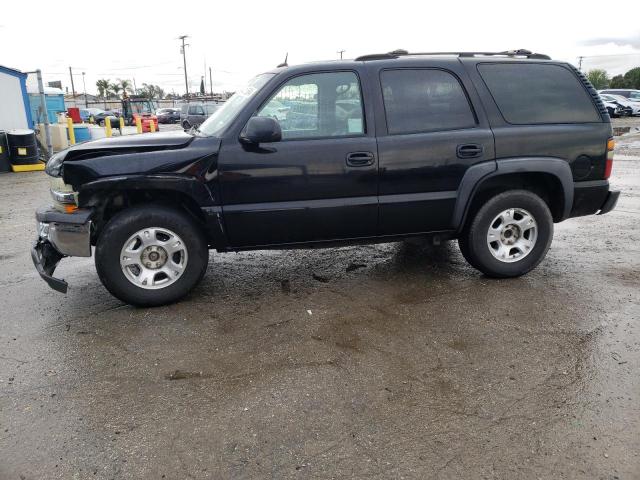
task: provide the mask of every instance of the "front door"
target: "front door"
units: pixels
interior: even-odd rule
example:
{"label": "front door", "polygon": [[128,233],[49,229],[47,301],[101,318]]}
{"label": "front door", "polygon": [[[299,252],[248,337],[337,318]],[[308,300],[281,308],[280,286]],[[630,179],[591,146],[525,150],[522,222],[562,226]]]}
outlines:
{"label": "front door", "polygon": [[293,77],[278,87],[268,101],[259,108],[256,115],[273,117],[281,124],[283,139],[279,142],[262,144],[258,147],[246,147],[236,139],[221,148],[219,159],[219,168],[224,220],[231,247],[243,247],[325,241],[372,236],[376,234],[377,220],[377,155],[375,133],[367,125],[359,76],[354,70],[307,74]]}

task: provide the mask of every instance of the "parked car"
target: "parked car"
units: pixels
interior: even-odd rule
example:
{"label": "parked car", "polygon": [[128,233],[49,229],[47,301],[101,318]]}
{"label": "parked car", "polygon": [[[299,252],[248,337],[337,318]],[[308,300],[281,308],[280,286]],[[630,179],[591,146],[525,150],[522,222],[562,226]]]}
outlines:
{"label": "parked car", "polygon": [[156,115],[159,123],[166,124],[172,124],[180,122],[180,109],[176,108],[161,108],[156,111]]}
{"label": "parked car", "polygon": [[88,122],[90,118],[91,115],[88,109],[79,109],[79,111],[80,117],[83,122]]}
{"label": "parked car", "polygon": [[180,122],[183,128],[187,130],[193,127],[197,127],[203,123],[206,119],[221,106],[218,104],[187,103],[181,106]]}
{"label": "parked car", "polygon": [[601,93],[600,95],[603,101],[616,104],[623,108],[624,112],[622,113],[625,115],[640,115],[640,102],[631,101],[625,97],[618,95]]}
{"label": "parked car", "polygon": [[[279,68],[255,77],[200,126],[199,130],[119,137],[82,143],[54,155],[47,164],[46,173],[52,177],[53,205],[37,210],[38,235],[31,254],[38,273],[52,288],[66,293],[68,283],[52,275],[61,258],[68,256],[94,256],[98,275],[105,287],[122,301],[143,307],[178,301],[200,281],[209,265],[209,248],[220,252],[329,246],[394,241],[423,236],[436,243],[456,238],[467,262],[490,278],[518,277],[530,271],[543,260],[552,241],[554,223],[582,215],[605,214],[614,208],[620,193],[609,188],[614,146],[611,122],[600,97],[584,76],[571,65],[523,50],[493,54],[409,54],[403,51],[365,56],[352,61],[317,63]],[[282,103],[295,95],[306,106],[297,110],[315,120],[283,125],[271,117],[271,101]]]}
{"label": "parked car", "polygon": [[618,118],[618,117],[630,115],[630,110],[628,111],[622,106],[617,103],[612,101],[608,101],[603,99],[603,103],[608,113],[611,118]]}
{"label": "parked car", "polygon": [[104,126],[106,117],[110,117],[112,126],[118,126],[119,118],[119,113],[112,111],[108,111],[97,108],[90,108],[86,110],[88,110],[91,117],[93,117],[93,122],[101,126]]}
{"label": "parked car", "polygon": [[640,102],[640,90],[632,89],[604,89],[599,91],[599,93],[618,95],[622,96],[626,98],[631,101]]}

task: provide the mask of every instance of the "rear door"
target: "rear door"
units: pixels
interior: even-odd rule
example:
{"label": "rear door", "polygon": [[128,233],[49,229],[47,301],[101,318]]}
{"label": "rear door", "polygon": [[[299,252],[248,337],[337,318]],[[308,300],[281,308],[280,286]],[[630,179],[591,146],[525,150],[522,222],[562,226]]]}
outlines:
{"label": "rear door", "polygon": [[383,68],[378,70],[379,89],[377,121],[379,162],[379,234],[384,235],[450,230],[458,190],[463,174],[471,165],[481,162],[493,161],[495,157],[493,136],[483,111],[474,107],[478,97],[457,60],[433,64],[428,69],[421,63],[414,65],[403,63],[403,68]]}
{"label": "rear door", "polygon": [[284,244],[375,236],[377,221],[377,160],[375,131],[367,126],[373,124],[373,115],[364,108],[366,96],[358,70],[311,73],[293,76],[280,83],[255,114],[275,118],[274,112],[286,112],[284,118],[276,117],[282,128],[283,141],[263,144],[256,148],[244,146],[235,138],[222,147],[219,158],[219,169],[225,223],[230,244],[237,247]]}

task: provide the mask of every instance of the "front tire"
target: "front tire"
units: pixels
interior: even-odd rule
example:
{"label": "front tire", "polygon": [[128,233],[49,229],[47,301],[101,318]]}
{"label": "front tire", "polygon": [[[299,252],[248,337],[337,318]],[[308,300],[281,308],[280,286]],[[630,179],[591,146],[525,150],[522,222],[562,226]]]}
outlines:
{"label": "front tire", "polygon": [[505,278],[521,276],[535,268],[544,258],[550,246],[553,236],[553,218],[547,205],[537,194],[524,190],[512,190],[497,195],[488,200],[466,224],[458,240],[461,251],[468,262],[487,276],[498,278]]}
{"label": "front tire", "polygon": [[173,208],[150,204],[133,207],[118,213],[107,223],[98,240],[95,252],[95,263],[99,278],[107,290],[117,298],[127,303],[138,306],[157,306],[172,303],[180,299],[196,286],[205,274],[208,263],[208,248],[206,240],[199,226],[184,212]]}

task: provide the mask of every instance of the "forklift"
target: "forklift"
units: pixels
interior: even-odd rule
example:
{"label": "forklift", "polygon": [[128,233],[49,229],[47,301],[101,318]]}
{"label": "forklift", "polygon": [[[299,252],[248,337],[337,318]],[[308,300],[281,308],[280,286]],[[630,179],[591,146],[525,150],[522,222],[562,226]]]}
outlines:
{"label": "forklift", "polygon": [[122,100],[122,106],[121,115],[124,119],[126,125],[136,126],[136,118],[141,118],[142,132],[150,132],[151,128],[150,125],[152,121],[155,125],[155,131],[159,131],[158,124],[158,120],[155,114],[155,112],[157,105],[151,100],[145,97],[139,96],[129,96],[125,93]]}

